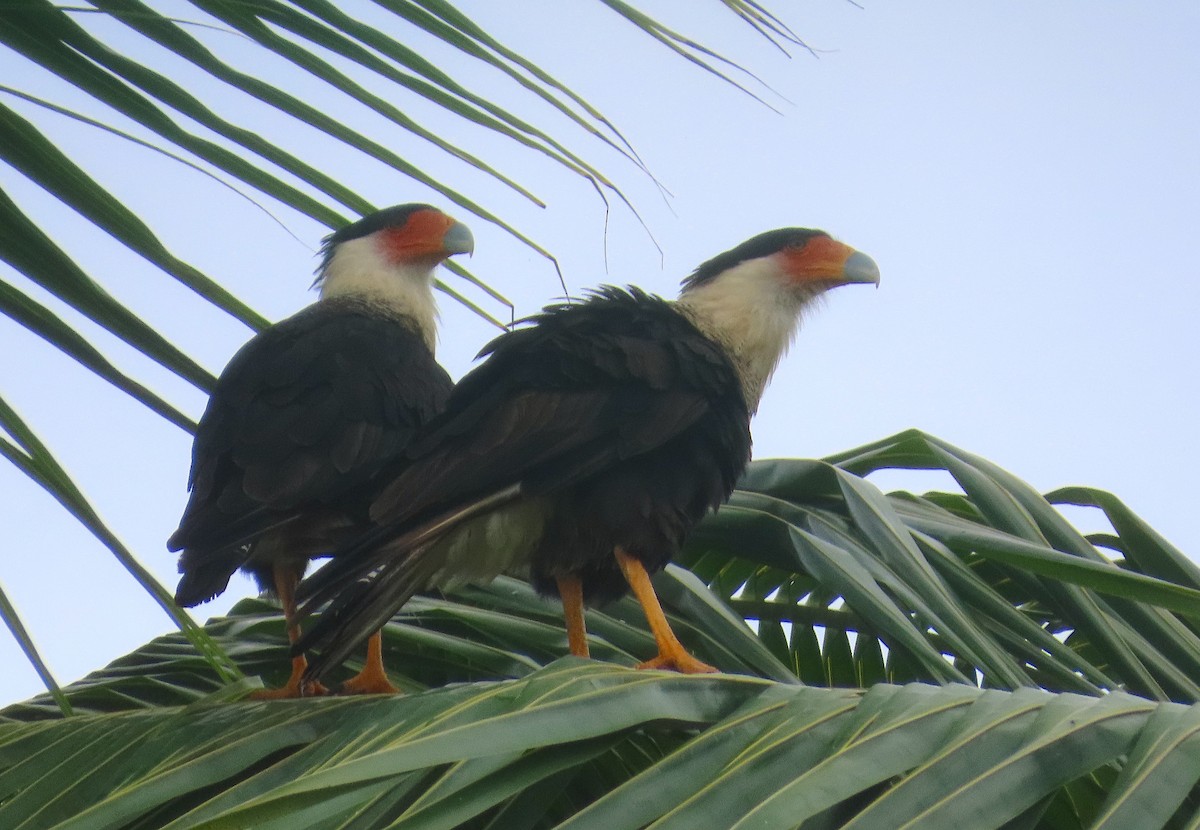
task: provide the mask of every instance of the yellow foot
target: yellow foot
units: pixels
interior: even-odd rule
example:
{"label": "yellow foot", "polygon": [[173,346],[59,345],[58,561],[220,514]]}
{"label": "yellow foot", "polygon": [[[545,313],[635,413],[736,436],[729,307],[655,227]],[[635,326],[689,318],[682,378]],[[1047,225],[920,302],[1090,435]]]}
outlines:
{"label": "yellow foot", "polygon": [[368,641],[368,648],[367,659],[361,672],[343,684],[340,690],[340,694],[396,694],[401,691],[390,682],[383,666],[381,631],[376,631]]}
{"label": "yellow foot", "polygon": [[339,690],[339,694],[346,695],[369,694],[398,694],[401,690],[392,684],[386,677],[373,673],[364,672],[345,682]]}
{"label": "yellow foot", "polygon": [[683,650],[675,653],[661,654],[655,658],[639,664],[636,668],[641,669],[650,669],[671,670],[686,674],[715,673],[718,669],[700,661]]}

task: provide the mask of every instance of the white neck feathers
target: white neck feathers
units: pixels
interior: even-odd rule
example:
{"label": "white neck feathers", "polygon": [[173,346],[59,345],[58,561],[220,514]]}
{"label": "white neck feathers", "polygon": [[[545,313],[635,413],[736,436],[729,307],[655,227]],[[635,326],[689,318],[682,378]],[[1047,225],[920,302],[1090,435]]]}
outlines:
{"label": "white neck feathers", "polygon": [[339,243],[323,272],[320,281],[320,299],[352,298],[361,300],[392,314],[408,318],[417,328],[431,352],[435,352],[438,312],[433,293],[434,268],[427,263],[421,264],[389,261],[372,234]]}
{"label": "white neck feathers", "polygon": [[813,295],[787,288],[782,280],[779,266],[771,256],[743,262],[707,282],[688,289],[677,299],[677,307],[701,331],[726,349],[740,377],[747,405],[752,414],[756,410],[766,386],[778,363],[787,350],[798,328],[801,313]]}

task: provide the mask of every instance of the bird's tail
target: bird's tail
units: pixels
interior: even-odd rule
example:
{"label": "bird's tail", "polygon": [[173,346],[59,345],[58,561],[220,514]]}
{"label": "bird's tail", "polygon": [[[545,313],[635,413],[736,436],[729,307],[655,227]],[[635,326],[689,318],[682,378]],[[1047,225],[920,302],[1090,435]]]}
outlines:
{"label": "bird's tail", "polygon": [[181,551],[177,568],[182,575],[174,597],[175,602],[182,607],[190,607],[209,601],[224,591],[232,574],[249,561],[256,542],[262,537],[300,519],[299,513],[283,516],[264,524],[259,510],[221,529],[220,533],[201,533],[198,528],[188,524],[181,525],[168,540],[167,547],[169,551]]}
{"label": "bird's tail", "polygon": [[298,589],[298,598],[303,602],[297,613],[301,620],[328,602],[320,617],[291,649],[293,654],[307,653],[309,657],[308,679],[318,679],[330,669],[340,664],[378,630],[417,592],[425,588],[434,574],[442,568],[443,548],[435,544],[457,526],[516,499],[521,493],[520,484],[515,484],[472,502],[424,519],[420,518],[394,525],[382,525],[355,539],[334,553],[332,560],[305,580]]}
{"label": "bird's tail", "polygon": [[245,563],[249,556],[248,552],[235,551],[215,564],[207,563],[192,567],[186,560],[186,556],[180,558],[179,569],[182,575],[175,591],[174,600],[177,605],[188,608],[207,602],[223,592],[234,572]]}
{"label": "bird's tail", "polygon": [[[387,564],[342,590],[329,604],[315,624],[292,648],[293,653],[308,652],[308,666],[305,676],[306,680],[320,680],[332,669],[340,665],[375,632],[381,629],[412,596],[423,587],[437,567],[428,547],[411,552],[405,561]],[[312,649],[318,646],[321,650],[313,654]]]}

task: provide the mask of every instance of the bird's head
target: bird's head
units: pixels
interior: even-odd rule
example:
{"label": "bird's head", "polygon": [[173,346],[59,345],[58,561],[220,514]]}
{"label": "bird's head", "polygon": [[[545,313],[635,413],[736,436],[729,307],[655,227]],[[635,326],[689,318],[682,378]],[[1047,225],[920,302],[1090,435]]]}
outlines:
{"label": "bird's head", "polygon": [[430,284],[435,267],[452,255],[474,252],[474,240],[468,227],[426,204],[405,204],[382,209],[336,231],[324,238],[315,286],[320,287],[323,297],[350,293],[389,294],[395,281],[407,279]]}
{"label": "bird's head", "polygon": [[380,210],[330,234],[324,241],[314,286],[319,288],[322,300],[342,299],[365,303],[385,313],[401,316],[413,322],[432,352],[436,341],[437,309],[432,290],[435,268],[452,255],[474,252],[474,240],[468,227],[426,204],[404,204]]}
{"label": "bird's head", "polygon": [[825,231],[802,228],[783,228],[760,234],[705,262],[683,281],[683,294],[704,289],[714,290],[719,282],[746,284],[753,281],[764,282],[764,290],[793,296],[803,300],[810,299],[831,288],[852,283],[879,284],[878,266],[869,257],[834,239]]}
{"label": "bird's head", "polygon": [[742,377],[748,406],[754,410],[772,372],[793,338],[803,311],[830,288],[853,283],[879,284],[879,269],[873,260],[818,229],[785,228],[762,233],[703,263],[683,281],[678,305],[700,329],[725,347]]}

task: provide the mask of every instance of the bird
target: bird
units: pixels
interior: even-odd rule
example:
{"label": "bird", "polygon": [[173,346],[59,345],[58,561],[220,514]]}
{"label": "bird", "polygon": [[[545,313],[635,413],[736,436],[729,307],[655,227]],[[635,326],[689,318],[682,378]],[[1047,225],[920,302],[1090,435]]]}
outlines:
{"label": "bird", "polygon": [[801,318],[828,289],[852,283],[879,284],[876,262],[819,229],[783,228],[762,233],[705,262],[683,280],[678,299],[669,301],[634,287],[601,286],[582,301],[554,303],[489,343],[478,356],[486,359],[458,381],[443,411],[430,422],[396,465],[379,477],[380,488],[369,507],[370,526],[300,586],[301,617],[324,609],[292,651],[310,654],[309,677],[319,679],[395,613],[414,592],[487,581],[502,573],[527,576],[540,594],[561,597],[570,653],[589,656],[584,607],[613,600],[631,589],[646,616],[658,653],[639,667],[694,673],[716,671],[683,648],[663,613],[649,577],[672,560],[696,522],[727,500],[751,456],[750,423],[771,376],[797,332]]}
{"label": "bird", "polygon": [[[234,355],[216,382],[195,433],[188,484],[190,495],[178,527],[166,542],[169,551],[179,551],[176,603],[189,608],[221,594],[238,568],[253,576],[261,590],[279,597],[291,643],[301,635],[295,613],[295,591],[312,558],[330,555],[343,536],[367,519],[362,491],[390,460],[402,455],[418,430],[443,408],[454,383],[435,359],[437,309],[433,294],[434,270],[449,256],[473,252],[474,242],[468,227],[430,205],[413,203],[378,210],[325,237],[314,283],[320,298],[301,311],[259,332]],[[364,670],[342,688],[346,693],[396,691],[384,672],[378,631],[371,640]],[[266,700],[326,692],[324,686],[303,683],[305,659],[293,658],[290,678],[282,688],[262,690],[255,695]]]}

